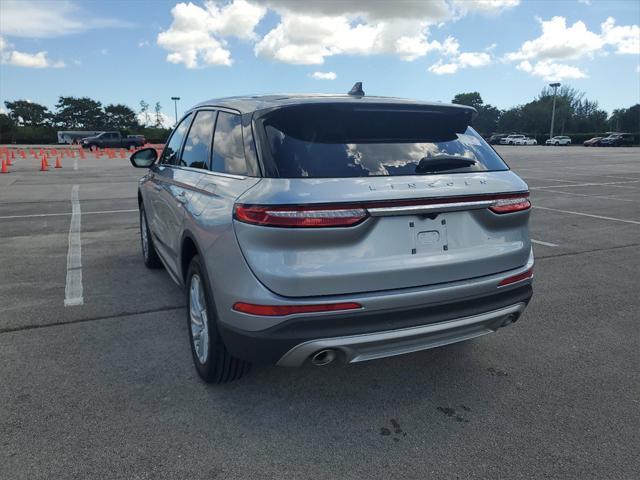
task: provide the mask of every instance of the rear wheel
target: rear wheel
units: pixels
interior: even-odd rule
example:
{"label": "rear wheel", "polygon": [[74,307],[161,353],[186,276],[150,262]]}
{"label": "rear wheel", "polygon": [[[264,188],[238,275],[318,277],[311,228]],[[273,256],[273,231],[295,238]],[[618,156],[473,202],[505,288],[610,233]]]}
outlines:
{"label": "rear wheel", "polygon": [[191,260],[186,278],[187,316],[191,348],[194,364],[199,375],[205,382],[217,384],[229,382],[239,378],[248,371],[250,364],[231,355],[226,348],[218,331],[216,310],[206,274],[197,254]]}
{"label": "rear wheel", "polygon": [[140,204],[139,210],[140,214],[140,224],[141,244],[144,262],[147,267],[151,269],[157,269],[162,267],[162,263],[155,249],[148,226],[146,217],[146,213],[144,209],[144,205]]}

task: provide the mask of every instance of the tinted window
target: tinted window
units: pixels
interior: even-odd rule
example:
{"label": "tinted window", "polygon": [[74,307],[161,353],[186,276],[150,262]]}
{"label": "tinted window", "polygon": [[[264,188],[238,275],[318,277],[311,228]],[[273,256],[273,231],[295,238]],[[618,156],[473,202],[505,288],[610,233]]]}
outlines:
{"label": "tinted window", "polygon": [[310,106],[282,108],[268,114],[259,121],[263,128],[263,147],[266,176],[286,178],[314,177],[323,178],[378,176],[423,175],[443,173],[458,173],[504,170],[509,169],[495,152],[468,124],[468,114],[464,111],[437,111],[390,109],[382,107],[370,108],[347,106]]}
{"label": "tinted window", "polygon": [[201,111],[196,114],[192,124],[183,149],[180,165],[195,168],[208,169],[209,151],[214,129],[216,112],[212,111]]}
{"label": "tinted window", "polygon": [[219,112],[216,124],[213,147],[212,170],[218,172],[241,175],[247,175],[247,167],[244,153],[241,120],[239,115],[231,114],[224,112]]}
{"label": "tinted window", "polygon": [[188,128],[192,114],[188,114],[175,129],[163,152],[160,163],[173,165],[177,164],[177,156]]}

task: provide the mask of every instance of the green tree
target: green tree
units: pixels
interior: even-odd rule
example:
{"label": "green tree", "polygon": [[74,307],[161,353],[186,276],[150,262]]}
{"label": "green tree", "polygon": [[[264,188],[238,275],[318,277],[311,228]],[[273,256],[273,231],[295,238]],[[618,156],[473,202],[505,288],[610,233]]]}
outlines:
{"label": "green tree", "polygon": [[479,92],[458,93],[453,99],[451,103],[470,106],[476,109],[478,114],[473,121],[473,127],[482,135],[487,136],[496,131],[499,120],[502,112],[497,108],[489,104],[485,105]]}
{"label": "green tree", "polygon": [[69,129],[76,129],[99,130],[105,128],[107,124],[107,119],[100,102],[87,97],[68,97],[60,96],[56,108],[55,121],[57,125]]}
{"label": "green tree", "polygon": [[614,131],[636,133],[640,132],[640,104],[636,104],[627,109],[623,108],[614,110],[608,121],[609,128]]}
{"label": "green tree", "polygon": [[123,130],[128,131],[139,128],[139,123],[137,119],[136,114],[130,107],[122,104],[111,104],[104,107],[105,119],[105,127],[112,130]]}
{"label": "green tree", "polygon": [[7,101],[4,102],[9,112],[8,116],[12,119],[15,124],[21,126],[43,126],[48,124],[51,118],[51,114],[47,107],[27,100],[17,100],[13,102]]}
{"label": "green tree", "polygon": [[162,128],[163,126],[162,107],[160,103],[161,102],[156,102],[154,109],[155,113],[155,123],[154,127],[157,128]]}
{"label": "green tree", "polygon": [[140,113],[142,117],[143,126],[147,127],[150,123],[149,106],[149,104],[143,100],[141,100],[139,104],[140,106]]}
{"label": "green tree", "polygon": [[467,93],[459,93],[453,98],[452,103],[457,104],[465,105],[473,107],[477,109],[483,106],[483,101],[479,92],[469,92]]}
{"label": "green tree", "polygon": [[15,122],[11,118],[8,114],[0,113],[0,144],[4,143],[8,143],[12,142],[14,133],[16,128]]}

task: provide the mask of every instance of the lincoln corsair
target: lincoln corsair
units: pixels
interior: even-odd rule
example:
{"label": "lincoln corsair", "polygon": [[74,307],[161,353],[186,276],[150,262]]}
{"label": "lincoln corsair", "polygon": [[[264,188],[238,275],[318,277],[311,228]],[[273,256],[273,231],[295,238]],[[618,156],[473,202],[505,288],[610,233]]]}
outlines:
{"label": "lincoln corsair", "polygon": [[190,109],[177,124],[160,155],[153,149],[142,149],[131,156],[132,165],[148,170],[139,182],[138,197],[142,251],[145,264],[151,268],[164,267],[174,281],[185,289],[191,353],[198,373],[206,382],[219,383],[239,378],[252,362],[284,366],[325,365],[335,361],[353,363],[413,352],[475,338],[517,321],[532,296],[533,259],[528,226],[531,205],[527,186],[471,127],[476,110],[466,106],[351,94],[344,95],[276,95],[226,98],[203,102]]}

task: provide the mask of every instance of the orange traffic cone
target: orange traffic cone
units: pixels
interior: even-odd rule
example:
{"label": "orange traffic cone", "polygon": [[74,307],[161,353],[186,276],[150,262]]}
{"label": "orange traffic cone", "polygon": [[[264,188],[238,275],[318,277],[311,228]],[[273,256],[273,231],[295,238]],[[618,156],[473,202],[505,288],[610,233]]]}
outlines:
{"label": "orange traffic cone", "polygon": [[12,158],[7,151],[6,158],[6,165],[8,166],[12,166]]}
{"label": "orange traffic cone", "polygon": [[9,172],[6,160],[4,159],[3,158],[1,165],[0,173],[2,174],[9,173]]}
{"label": "orange traffic cone", "polygon": [[40,171],[48,171],[48,166],[46,158],[46,156],[43,156],[41,162],[41,166]]}
{"label": "orange traffic cone", "polygon": [[56,157],[55,168],[62,168],[61,159],[60,157]]}

